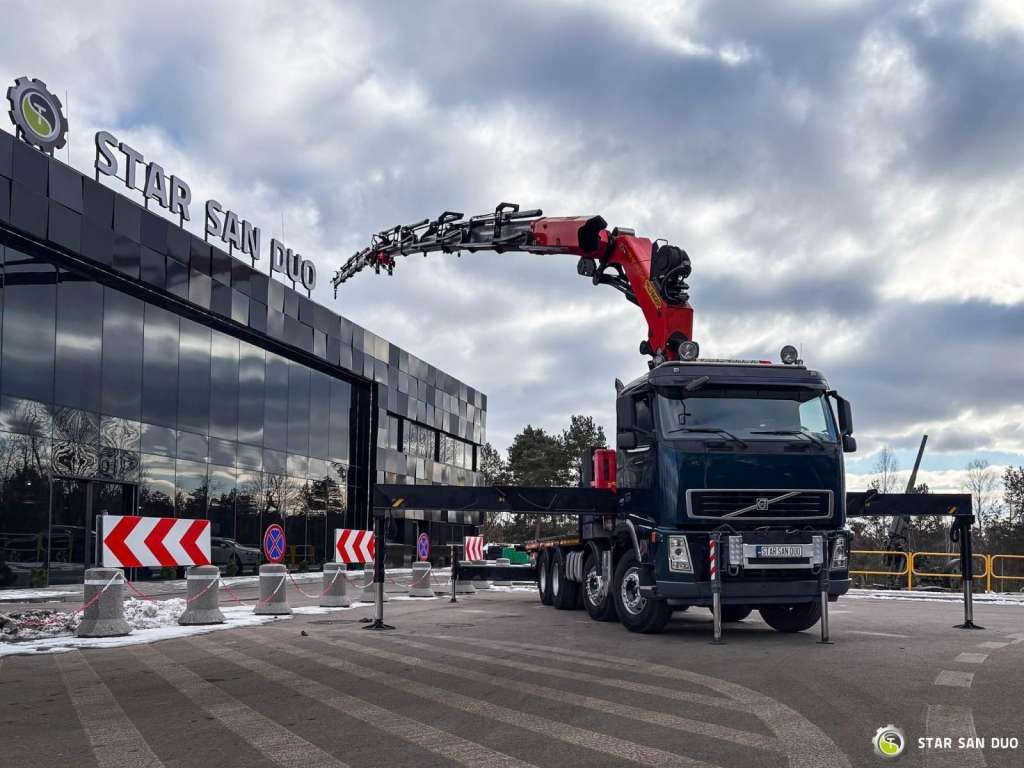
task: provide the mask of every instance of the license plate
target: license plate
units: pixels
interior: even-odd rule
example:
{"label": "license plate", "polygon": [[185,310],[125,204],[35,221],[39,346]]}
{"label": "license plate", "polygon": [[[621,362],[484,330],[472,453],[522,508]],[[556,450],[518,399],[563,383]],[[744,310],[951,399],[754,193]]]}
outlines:
{"label": "license plate", "polygon": [[803,547],[799,545],[794,546],[788,545],[758,545],[756,551],[756,558],[799,558],[803,557]]}

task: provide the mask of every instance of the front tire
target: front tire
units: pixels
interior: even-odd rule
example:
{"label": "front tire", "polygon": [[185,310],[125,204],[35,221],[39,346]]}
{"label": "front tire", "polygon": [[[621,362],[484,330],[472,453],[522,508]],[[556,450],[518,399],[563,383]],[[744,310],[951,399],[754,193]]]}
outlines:
{"label": "front tire", "polygon": [[629,631],[650,634],[655,634],[663,631],[671,617],[672,609],[665,600],[655,600],[644,597],[640,592],[641,580],[641,565],[634,550],[629,550],[620,559],[615,569],[614,588],[615,603],[620,621]]}
{"label": "front tire", "polygon": [[571,610],[577,607],[579,594],[577,582],[571,581],[566,577],[566,553],[560,548],[554,551],[550,566],[551,576],[550,582],[551,588],[552,603],[556,609],[565,610]]}
{"label": "front tire", "polygon": [[[610,584],[602,585],[601,565],[600,560],[594,556],[592,552],[588,552],[585,558],[584,569],[584,580],[581,591],[584,608],[592,620],[605,622],[618,620],[618,616]],[[601,594],[602,587],[604,591],[603,598]]]}
{"label": "front tire", "polygon": [[540,599],[543,605],[552,605],[552,597],[550,581],[550,558],[547,550],[542,550],[538,555],[537,559],[538,579],[538,587]]}
{"label": "front tire", "polygon": [[806,603],[782,604],[774,604],[762,606],[759,610],[762,617],[767,624],[777,631],[785,633],[792,633],[807,630],[819,621],[821,617],[821,608],[819,603],[814,602]]}

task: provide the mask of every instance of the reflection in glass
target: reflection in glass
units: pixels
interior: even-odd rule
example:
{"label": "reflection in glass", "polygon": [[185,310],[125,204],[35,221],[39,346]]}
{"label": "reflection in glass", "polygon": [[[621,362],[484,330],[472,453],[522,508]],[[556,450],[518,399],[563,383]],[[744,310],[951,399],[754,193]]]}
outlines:
{"label": "reflection in glass", "polygon": [[138,452],[123,450],[103,446],[99,448],[97,476],[104,479],[130,483],[138,483],[140,474],[140,456]]}
{"label": "reflection in glass", "polygon": [[56,270],[54,266],[34,259],[11,248],[7,248],[5,258],[4,298],[2,338],[3,387],[5,393],[51,403],[53,394],[56,308]]}
{"label": "reflection in glass", "polygon": [[103,317],[103,286],[74,272],[61,269],[57,293],[56,316],[55,402],[96,412],[101,408],[101,348]]}
{"label": "reflection in glass", "polygon": [[307,455],[309,451],[310,409],[310,369],[296,362],[289,362],[289,400],[288,423],[288,441],[287,450],[291,453]]}
{"label": "reflection in glass", "polygon": [[207,476],[207,464],[203,462],[187,461],[179,458],[176,463],[175,502],[178,518],[205,519],[208,493]]}
{"label": "reflection in glass", "polygon": [[46,438],[50,437],[52,426],[52,420],[49,407],[45,404],[33,400],[4,396],[0,402],[0,427],[3,431],[27,434]]}
{"label": "reflection in glass", "polygon": [[265,400],[265,352],[261,349],[245,342],[239,342],[239,392],[238,415],[238,441],[254,445],[263,445]]}
{"label": "reflection in glass", "polygon": [[211,347],[211,329],[185,318],[180,318],[178,413],[178,428],[204,434],[209,434],[210,403]]}
{"label": "reflection in glass", "polygon": [[236,486],[236,472],[234,468],[214,465],[210,465],[209,469],[208,490],[208,518],[211,522],[211,536],[227,538],[235,538],[235,508]]}
{"label": "reflection in glass", "polygon": [[48,528],[50,495],[48,465],[50,460],[48,439],[30,436],[0,433],[0,517],[3,521],[0,544],[0,588],[11,586],[46,586],[45,537]]}
{"label": "reflection in glass", "polygon": [[265,495],[263,472],[253,472],[239,471],[237,477],[237,485],[235,505],[235,537],[238,542],[246,546],[260,547],[262,542],[261,515],[263,510]]}
{"label": "reflection in glass", "polygon": [[91,478],[97,474],[98,466],[98,448],[94,445],[84,445],[62,441],[54,441],[52,449],[52,466],[54,474],[69,477]]}
{"label": "reflection in glass", "polygon": [[57,440],[94,445],[99,441],[100,421],[98,414],[69,407],[55,406],[53,410],[53,438]]}
{"label": "reflection in glass", "polygon": [[125,451],[140,451],[141,425],[138,421],[107,416],[103,416],[100,422],[100,442],[102,446]]}
{"label": "reflection in glass", "polygon": [[102,413],[135,420],[140,419],[142,395],[143,330],[143,302],[109,287],[104,289],[104,305],[102,367]]}
{"label": "reflection in glass", "polygon": [[314,554],[310,551],[307,539],[307,513],[309,489],[305,478],[287,477],[285,483],[285,493],[287,500],[285,511],[285,530],[288,547],[287,555],[289,564],[294,565],[301,562],[311,563],[315,561]]}
{"label": "reflection in glass", "polygon": [[350,411],[352,406],[351,385],[347,382],[335,379],[331,383],[331,403],[329,449],[329,458],[336,461],[347,462],[350,457]]}
{"label": "reflection in glass", "polygon": [[144,355],[143,366],[143,421],[174,428],[177,424],[179,332],[179,319],[177,315],[147,303],[145,311]]}
{"label": "reflection in glass", "polygon": [[215,331],[212,335],[210,413],[210,435],[230,440],[236,440],[238,436],[239,402],[239,341],[225,334]]}
{"label": "reflection in glass", "polygon": [[289,362],[284,358],[268,352],[267,357],[265,388],[264,434],[264,446],[278,450],[287,450],[288,411],[289,405]]}
{"label": "reflection in glass", "polygon": [[142,454],[142,479],[140,491],[140,515],[153,516],[174,517],[175,487],[175,462],[173,458],[148,454]]}

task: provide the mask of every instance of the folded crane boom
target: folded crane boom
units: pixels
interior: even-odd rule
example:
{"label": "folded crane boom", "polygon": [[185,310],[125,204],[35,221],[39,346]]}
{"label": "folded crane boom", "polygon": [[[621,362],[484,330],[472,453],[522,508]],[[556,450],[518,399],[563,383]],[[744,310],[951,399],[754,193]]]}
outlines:
{"label": "folded crane boom", "polygon": [[652,364],[680,358],[680,345],[692,339],[693,310],[689,303],[688,286],[685,281],[692,269],[687,253],[678,247],[636,236],[632,230],[619,228],[608,231],[606,221],[600,216],[558,218],[544,217],[541,210],[521,210],[517,204],[502,203],[491,213],[465,219],[462,213],[446,211],[436,218],[393,227],[374,235],[369,246],[355,253],[335,274],[332,280],[336,294],[340,285],[367,268],[392,275],[398,255],[492,251],[499,253],[514,251],[541,254],[570,254],[578,257],[577,272],[597,285],[611,285],[642,310],[648,325],[648,336],[640,345],[641,354],[650,355]]}

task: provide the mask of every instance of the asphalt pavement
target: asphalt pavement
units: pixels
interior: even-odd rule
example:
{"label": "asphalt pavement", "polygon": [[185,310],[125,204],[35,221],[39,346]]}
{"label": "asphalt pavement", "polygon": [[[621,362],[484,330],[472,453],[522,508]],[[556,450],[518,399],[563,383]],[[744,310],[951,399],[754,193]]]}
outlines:
{"label": "asphalt pavement", "polygon": [[[615,623],[593,623],[584,612],[543,608],[532,591],[478,593],[451,605],[446,599],[389,601],[384,610],[393,631],[367,632],[359,619],[372,614],[369,607],[276,621],[272,624],[121,648],[0,659],[0,742],[5,766],[191,767],[328,766],[524,766],[790,766],[800,768],[886,765],[871,746],[877,728],[891,724],[903,730],[908,746],[894,766],[1021,766],[1024,747],[993,748],[992,738],[1024,740],[1024,605],[977,604],[975,616],[983,631],[955,629],[963,615],[957,603],[847,598],[832,606],[833,645],[819,645],[817,629],[794,635],[778,635],[754,615],[740,623],[726,625],[725,645],[712,645],[710,614],[701,608],[677,614],[662,636],[632,635]],[[950,748],[919,749],[919,739],[950,739]],[[986,738],[985,748],[960,748],[960,739]],[[293,604],[310,602],[293,593]]]}

